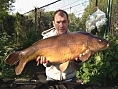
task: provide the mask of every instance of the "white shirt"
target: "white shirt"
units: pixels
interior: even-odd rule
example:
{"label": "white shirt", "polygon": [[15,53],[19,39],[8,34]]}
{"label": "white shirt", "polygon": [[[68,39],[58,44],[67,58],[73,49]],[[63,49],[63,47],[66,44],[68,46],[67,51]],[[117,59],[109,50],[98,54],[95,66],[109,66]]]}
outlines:
{"label": "white shirt", "polygon": [[[72,78],[75,77],[76,73],[76,67],[75,69],[76,63],[78,66],[78,63],[80,68],[81,64],[79,63],[69,62],[68,66],[64,72],[63,70],[63,72],[59,70],[59,64],[48,66],[47,67],[44,63],[44,65],[46,68],[46,72],[47,80],[67,80]],[[43,32],[42,33],[43,39],[53,36],[57,35],[56,30],[53,28],[47,30]],[[68,33],[71,31],[67,30],[67,34]]]}

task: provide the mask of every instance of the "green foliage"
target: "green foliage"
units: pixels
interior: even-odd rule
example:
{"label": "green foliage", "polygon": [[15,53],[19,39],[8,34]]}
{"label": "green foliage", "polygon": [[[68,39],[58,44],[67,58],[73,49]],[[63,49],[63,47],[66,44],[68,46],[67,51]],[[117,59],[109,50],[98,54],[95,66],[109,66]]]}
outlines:
{"label": "green foliage", "polygon": [[14,1],[16,0],[0,0],[0,12],[1,10],[0,14],[7,11],[8,13],[8,11],[13,9],[13,7],[12,3],[16,2]]}
{"label": "green foliage", "polygon": [[[5,33],[2,34],[0,38],[0,78],[11,78],[16,77],[14,70],[15,70],[15,66],[11,65],[11,66],[6,64],[4,61],[7,56],[14,51],[23,49],[29,46],[35,42],[40,38],[37,37],[39,37],[36,31],[35,33],[33,30],[31,30],[27,32],[24,38],[22,37],[18,40],[22,40],[22,43],[20,43],[21,45],[20,46],[18,45],[17,44],[13,39],[12,41],[12,38]],[[25,74],[26,76],[26,73]]]}
{"label": "green foliage", "polygon": [[1,16],[2,19],[1,20],[2,30],[6,32],[9,36],[13,36],[14,30],[14,25],[15,17],[11,15],[7,14],[5,14]]}
{"label": "green foliage", "polygon": [[21,47],[25,48],[26,47],[30,45],[34,42],[38,40],[39,39],[41,39],[41,34],[39,30],[35,30],[39,28],[35,27],[35,23],[33,23],[31,19],[28,19],[28,16],[26,16],[22,15],[18,13],[16,14],[15,25],[14,23],[15,26],[14,31],[15,29],[14,34],[14,40],[17,44],[18,45]]}
{"label": "green foliage", "polygon": [[27,31],[25,35],[22,37],[20,37],[19,41],[20,39],[20,44],[22,45],[19,45],[23,48],[29,47],[30,46],[35,42],[42,38],[41,35],[39,35],[38,31],[36,31],[32,29],[32,30]]}
{"label": "green foliage", "polygon": [[7,78],[15,76],[14,75],[14,71],[13,66],[12,66],[5,64],[5,62],[4,61],[8,54],[14,50],[14,48],[16,48],[15,42],[14,44],[13,42],[10,36],[9,36],[5,33],[3,33],[0,38],[0,69],[1,67],[0,72],[0,78],[4,78],[5,76],[5,78],[9,77]]}
{"label": "green foliage", "polygon": [[[52,24],[54,11],[49,11],[51,12],[43,12],[41,15],[41,24],[40,22],[41,26],[44,26],[42,27],[41,27],[43,31],[44,30],[48,29],[54,26]],[[43,29],[43,28],[44,28],[45,29]]]}
{"label": "green foliage", "polygon": [[36,31],[34,27],[34,23],[31,23],[33,22],[26,17],[28,16],[19,15],[21,14],[17,13],[16,16],[11,16],[6,14],[5,16],[7,17],[3,18],[2,17],[1,23],[2,21],[2,29],[0,31],[1,31],[0,36],[1,36],[0,39],[0,60],[1,58],[0,63],[0,77],[3,78],[7,78],[14,77],[15,75],[14,71],[15,67],[16,66],[11,66],[6,64],[4,61],[5,59],[11,52],[23,49],[31,45],[38,40],[42,38],[41,35],[37,29]]}
{"label": "green foliage", "polygon": [[73,14],[69,14],[69,21],[70,19],[69,30],[70,28],[71,32],[75,31],[79,31],[84,28],[82,27],[81,23],[81,20],[78,18],[72,13]]}
{"label": "green foliage", "polygon": [[[84,30],[86,28],[85,25],[86,20],[88,16],[96,11],[96,5],[95,7],[96,1],[97,0],[90,0],[90,1],[89,5],[85,8],[82,18],[82,23],[84,27]],[[112,10],[111,14],[112,12],[111,20],[111,24],[109,25],[114,26],[112,25],[116,23],[118,12],[117,14],[118,10],[117,8],[118,6],[118,1],[116,0],[111,0],[113,1],[112,6]],[[107,16],[108,6],[108,0],[98,0],[98,8],[105,13],[106,13]]]}
{"label": "green foliage", "polygon": [[15,18],[14,16],[7,14],[9,13],[3,12],[5,13],[1,13],[0,16],[0,31],[1,33],[6,32],[9,36],[13,37],[14,30],[14,26]]}
{"label": "green foliage", "polygon": [[[54,11],[46,12],[45,12],[42,10],[37,10],[37,13],[31,12],[28,17],[28,18],[33,19],[34,23],[35,22],[34,18],[35,20],[34,16],[35,18],[34,14],[36,14],[36,21],[38,26],[40,30],[40,32],[41,32],[50,28],[53,27],[52,23]],[[73,14],[69,14],[69,18],[70,22],[69,29],[72,31],[80,31],[78,30],[83,29],[83,24],[82,26],[80,18],[78,18],[72,13]]]}
{"label": "green foliage", "polygon": [[77,78],[82,79],[84,83],[89,83],[87,82],[94,83],[92,82],[96,83],[95,82],[103,84],[115,84],[118,78],[117,79],[118,74],[117,70],[118,71],[117,65],[118,67],[118,42],[117,38],[118,39],[117,37],[113,36],[112,37],[111,35],[106,38],[108,39],[110,43],[110,47],[107,49],[101,52],[99,52],[93,55],[90,60],[87,61],[83,63],[83,65],[77,72]]}
{"label": "green foliage", "polygon": [[[38,13],[37,14],[33,12],[32,14],[28,15],[22,15],[18,13],[17,12],[15,16],[8,15],[8,13],[4,12],[7,10],[1,10],[1,6],[0,8],[1,12],[0,13],[0,24],[2,25],[2,29],[0,33],[0,78],[3,78],[16,77],[14,71],[15,67],[13,66],[8,65],[4,63],[4,60],[8,54],[14,51],[23,49],[29,46],[38,40],[42,38],[41,36],[41,32],[51,27],[52,27],[52,17],[53,11],[51,12],[44,12],[44,10],[38,11]],[[115,83],[118,79],[117,77],[118,75],[118,67],[117,69],[118,63],[118,39],[117,37],[113,35],[109,35],[106,39],[108,39],[110,43],[110,47],[108,49],[101,52],[99,52],[92,56],[91,59],[83,63],[82,67],[77,71],[77,78],[82,79],[84,83],[91,83],[95,82],[103,84],[111,84]],[[77,31],[81,29],[79,28],[85,28],[85,23],[86,19],[89,15],[90,14],[96,11],[95,4],[95,0],[91,0],[91,2],[87,7],[85,10],[83,17],[82,15],[82,20],[74,16],[76,15],[72,14],[69,14],[70,24],[69,29],[72,31]],[[117,8],[118,0],[114,0],[113,3],[112,19],[112,23],[114,26],[113,22],[115,22],[118,14]],[[98,0],[98,7],[103,11],[106,13],[107,11],[107,0]],[[28,72],[30,71],[24,70],[23,74],[24,76],[28,76]],[[117,30],[117,26],[116,25],[115,30]],[[33,67],[30,65],[31,66],[26,68],[28,68]],[[37,16],[35,19],[35,15],[37,15]],[[41,16],[40,14],[41,11]]]}
{"label": "green foliage", "polygon": [[54,11],[46,12],[44,12],[44,9],[38,9],[35,11],[33,11],[28,14],[28,19],[32,20],[35,24],[38,30],[39,29],[40,29],[40,33],[45,30],[46,30],[52,27],[52,26],[53,15]]}

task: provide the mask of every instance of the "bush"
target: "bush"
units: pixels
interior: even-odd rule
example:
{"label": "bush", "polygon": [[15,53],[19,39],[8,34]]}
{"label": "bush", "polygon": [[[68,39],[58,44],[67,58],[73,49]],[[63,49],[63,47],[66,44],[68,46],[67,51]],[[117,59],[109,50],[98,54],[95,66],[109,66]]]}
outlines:
{"label": "bush", "polygon": [[90,83],[105,84],[115,84],[118,80],[117,75],[118,77],[118,67],[117,69],[118,65],[118,48],[117,50],[118,46],[118,38],[114,36],[110,35],[109,35],[107,39],[108,39],[110,43],[110,47],[107,49],[101,52],[99,52],[93,55],[90,59],[91,60],[89,60],[82,64],[84,65],[77,71],[77,75],[76,75],[78,79],[82,79],[84,83]]}
{"label": "bush", "polygon": [[9,77],[13,77],[14,75],[14,73],[13,66],[12,66],[5,64],[5,62],[4,61],[8,54],[12,51],[13,51],[16,46],[13,42],[12,38],[5,33],[3,33],[0,38],[0,78]]}
{"label": "bush", "polygon": [[[19,43],[15,42],[12,37],[11,38],[8,34],[4,33],[1,35],[0,40],[0,78],[10,78],[19,77],[23,76],[23,77],[27,75],[27,76],[31,76],[28,74],[32,74],[28,72],[30,71],[26,71],[30,69],[28,67],[26,68],[21,76],[16,76],[15,73],[14,69],[15,71],[15,66],[6,64],[4,61],[7,56],[14,51],[20,50],[24,49],[28,47],[38,40],[39,39],[41,39],[40,34],[39,36],[38,32],[35,32],[34,30],[31,30],[27,31],[26,35],[18,37],[19,39]],[[30,64],[29,66],[31,66]],[[31,70],[30,72],[32,72]]]}

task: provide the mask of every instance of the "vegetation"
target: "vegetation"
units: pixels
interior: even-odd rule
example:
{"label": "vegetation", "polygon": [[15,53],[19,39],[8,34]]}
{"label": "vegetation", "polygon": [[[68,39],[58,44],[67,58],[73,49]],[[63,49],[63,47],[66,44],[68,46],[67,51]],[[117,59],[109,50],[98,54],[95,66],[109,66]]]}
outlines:
{"label": "vegetation", "polygon": [[[90,83],[105,84],[112,84],[110,85],[117,83],[118,81],[117,77],[118,75],[117,70],[118,72],[117,68],[118,64],[117,62],[118,58],[118,50],[116,49],[118,45],[118,38],[117,34],[118,30],[117,29],[118,25],[117,22],[118,24],[117,15],[118,13],[115,11],[118,11],[116,8],[116,7],[118,3],[118,1],[116,0],[114,0],[113,3],[112,7],[113,11],[112,9],[111,22],[111,30],[109,34],[107,35],[106,39],[109,40],[110,44],[109,50],[108,48],[107,50],[100,52],[97,53],[93,56],[92,56],[91,60],[88,61],[84,63],[82,67],[77,72],[77,78],[84,80],[82,81],[86,83],[88,82]],[[87,16],[92,13],[96,11],[95,2],[95,0],[92,0],[92,1],[87,7],[85,10],[85,11],[83,15],[82,22],[85,23]],[[99,4],[98,2],[98,8],[106,13],[107,13],[107,0],[98,0]]]}
{"label": "vegetation", "polygon": [[[5,2],[3,3],[2,1],[4,0],[1,0],[0,3],[0,8],[1,12],[0,17],[0,78],[11,78],[20,77],[26,75],[31,77],[33,75],[32,71],[27,71],[31,68],[26,68],[21,76],[16,76],[14,72],[14,66],[11,66],[4,63],[4,60],[8,54],[14,51],[23,49],[29,46],[33,43],[40,39],[42,39],[41,32],[51,27],[52,27],[52,16],[54,12],[53,11],[47,12],[45,12],[42,8],[41,10],[37,10],[37,13],[34,13],[34,11],[31,12],[27,15],[22,15],[18,13],[14,14],[16,15],[10,15],[9,12],[10,7],[12,10],[12,3],[15,1],[11,0],[8,0]],[[110,33],[106,36],[106,39],[109,40],[110,44],[110,48],[101,52],[96,53],[91,59],[83,63],[83,65],[77,72],[77,78],[82,80],[84,83],[88,83],[107,84],[115,84],[118,80],[117,75],[118,77],[118,68],[117,70],[118,62],[118,37],[118,17],[117,19],[118,11],[117,7],[118,1],[116,0],[113,1],[112,10],[111,25],[111,29]],[[70,27],[69,27],[71,31],[79,31],[87,28],[85,26],[86,19],[88,16],[90,14],[96,11],[95,6],[95,0],[91,0],[90,4],[89,4],[85,10],[84,14],[83,14],[82,18],[80,18],[76,17],[73,13],[69,14],[70,22]],[[106,13],[107,11],[107,0],[98,0],[98,7],[103,11]],[[3,10],[3,6],[5,6],[4,8]]]}
{"label": "vegetation", "polygon": [[110,47],[108,49],[101,52],[96,53],[91,59],[84,63],[82,67],[77,71],[77,78],[84,80],[82,81],[86,83],[88,82],[91,83],[103,84],[107,84],[112,85],[116,83],[117,85],[117,82],[118,78],[117,80],[118,72],[117,74],[118,69],[117,71],[118,61],[118,50],[116,49],[118,46],[118,37],[111,35],[109,35],[108,38],[105,39],[108,39],[110,43]]}

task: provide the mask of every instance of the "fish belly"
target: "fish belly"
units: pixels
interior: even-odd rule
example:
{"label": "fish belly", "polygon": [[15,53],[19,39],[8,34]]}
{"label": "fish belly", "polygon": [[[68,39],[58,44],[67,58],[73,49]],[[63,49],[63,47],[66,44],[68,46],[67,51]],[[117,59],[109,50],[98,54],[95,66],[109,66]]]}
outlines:
{"label": "fish belly", "polygon": [[40,49],[39,52],[37,50],[37,55],[46,57],[46,59],[50,61],[52,63],[62,63],[73,60],[78,57],[79,57],[79,56],[82,52],[86,50],[86,49],[85,45],[75,44],[69,44],[67,45],[56,46],[45,48],[44,47],[41,51]]}

